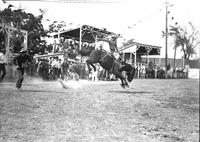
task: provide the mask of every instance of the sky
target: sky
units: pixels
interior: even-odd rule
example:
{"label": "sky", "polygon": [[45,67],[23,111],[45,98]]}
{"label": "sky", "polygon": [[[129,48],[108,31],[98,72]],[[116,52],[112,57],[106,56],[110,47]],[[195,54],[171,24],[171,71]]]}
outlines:
{"label": "sky", "polygon": [[[124,40],[135,39],[135,41],[145,44],[160,46],[162,47],[161,52],[161,57],[165,57],[165,38],[162,37],[162,31],[165,31],[165,26],[166,22],[165,18],[166,6],[165,4],[166,0],[55,0],[33,1],[25,1],[7,0],[6,2],[13,5],[18,8],[19,7],[23,9],[27,12],[33,13],[36,17],[39,13],[39,9],[42,9],[46,11],[43,24],[46,26],[54,21],[63,21],[67,23],[72,23],[73,26],[76,26],[86,24],[99,28],[105,28],[109,31],[119,34],[121,34],[122,38],[118,39],[119,44],[123,42]],[[168,15],[168,25],[173,25],[177,22],[182,27],[188,28],[188,21],[192,22],[196,29],[200,31],[200,20],[199,15],[200,11],[199,7],[200,3],[199,0],[168,0],[169,4],[168,9],[170,12]],[[168,43],[168,57],[173,58],[173,39],[169,38]],[[182,54],[179,50],[176,57],[181,58]],[[1,7],[5,6],[1,1],[0,3]],[[199,53],[199,50],[196,51]],[[174,18],[172,21],[172,17]]]}

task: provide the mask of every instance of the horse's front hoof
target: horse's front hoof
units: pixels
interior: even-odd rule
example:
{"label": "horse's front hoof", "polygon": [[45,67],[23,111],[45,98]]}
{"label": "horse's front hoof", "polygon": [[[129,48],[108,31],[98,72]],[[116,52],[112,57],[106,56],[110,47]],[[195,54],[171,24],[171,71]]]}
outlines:
{"label": "horse's front hoof", "polygon": [[123,84],[120,85],[122,86],[120,87],[125,88],[125,85]]}

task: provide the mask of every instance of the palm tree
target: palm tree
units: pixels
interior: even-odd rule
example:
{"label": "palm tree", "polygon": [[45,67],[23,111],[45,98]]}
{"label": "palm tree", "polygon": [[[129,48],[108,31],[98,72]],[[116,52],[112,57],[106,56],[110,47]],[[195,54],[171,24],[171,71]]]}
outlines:
{"label": "palm tree", "polygon": [[175,68],[175,63],[176,51],[178,47],[181,47],[182,52],[183,50],[183,55],[185,62],[186,60],[185,64],[188,64],[189,62],[189,58],[190,58],[192,54],[196,54],[195,49],[196,47],[200,45],[200,33],[196,29],[190,21],[189,23],[191,30],[185,29],[183,29],[179,26],[170,26],[170,30],[169,34],[174,37],[174,46],[175,50],[174,57],[174,66]]}
{"label": "palm tree", "polygon": [[179,27],[170,26],[170,30],[169,35],[174,37],[174,52],[173,67],[173,76],[174,76],[176,64],[176,54],[177,48],[181,46],[182,44],[183,46],[182,38],[181,34],[179,30]]}

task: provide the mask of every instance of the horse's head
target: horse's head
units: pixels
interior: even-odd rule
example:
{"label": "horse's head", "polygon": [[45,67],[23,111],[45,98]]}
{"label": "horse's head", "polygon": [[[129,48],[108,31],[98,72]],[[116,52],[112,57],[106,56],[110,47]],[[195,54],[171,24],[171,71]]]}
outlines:
{"label": "horse's head", "polygon": [[133,79],[135,74],[135,69],[136,68],[132,67],[132,70],[126,72],[127,78],[127,79],[130,83]]}

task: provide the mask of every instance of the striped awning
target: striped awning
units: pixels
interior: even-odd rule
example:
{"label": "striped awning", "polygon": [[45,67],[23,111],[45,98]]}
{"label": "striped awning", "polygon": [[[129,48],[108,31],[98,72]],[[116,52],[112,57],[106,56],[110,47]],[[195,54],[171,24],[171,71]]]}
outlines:
{"label": "striped awning", "polygon": [[124,43],[122,47],[120,47],[119,51],[122,52],[126,51],[126,50],[135,46],[136,49],[135,48],[132,52],[134,52],[134,50],[136,50],[136,55],[137,54],[144,55],[148,55],[146,54],[151,55],[160,55],[161,46],[160,48],[160,46],[156,46],[152,45],[144,44],[136,42],[132,41],[134,40],[129,40],[128,42]]}

